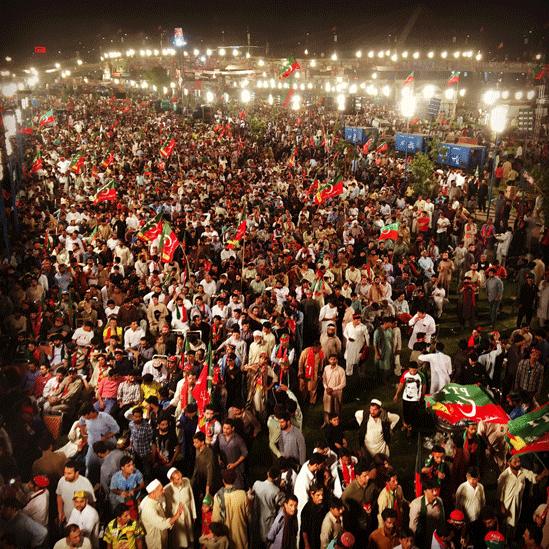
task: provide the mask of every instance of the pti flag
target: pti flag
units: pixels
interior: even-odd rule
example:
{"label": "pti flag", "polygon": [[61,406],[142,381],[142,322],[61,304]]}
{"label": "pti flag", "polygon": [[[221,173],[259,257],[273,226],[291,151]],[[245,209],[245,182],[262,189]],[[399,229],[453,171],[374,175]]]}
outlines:
{"label": "pti flag", "polygon": [[284,79],[288,77],[296,71],[300,69],[301,67],[298,61],[293,57],[289,57],[285,62],[279,76],[280,79]]}
{"label": "pti flag", "polygon": [[107,201],[114,201],[117,199],[117,195],[116,186],[114,180],[110,180],[103,186],[102,186],[92,198],[94,204],[96,204]]}
{"label": "pti flag", "polygon": [[460,80],[460,72],[458,71],[452,71],[452,72],[449,79],[448,80],[448,84],[449,86],[458,84]]}
{"label": "pti flag", "polygon": [[532,70],[532,75],[534,79],[538,81],[543,79],[546,73],[548,65],[544,65],[538,64]]}
{"label": "pti flag", "polygon": [[176,140],[172,137],[167,140],[161,148],[160,151],[160,156],[165,159],[168,159],[171,155],[175,146]]}
{"label": "pti flag", "polygon": [[80,153],[76,153],[76,154],[72,156],[69,168],[72,173],[76,174],[80,174],[85,160],[85,156]]}
{"label": "pti flag", "polygon": [[161,254],[161,262],[168,263],[172,262],[174,254],[176,250],[179,245],[179,241],[175,233],[171,227],[170,224],[165,221],[163,223],[163,227],[159,246]]}
{"label": "pti flag", "polygon": [[379,241],[384,240],[391,240],[396,241],[398,237],[399,223],[394,223],[383,226],[381,229],[380,235],[378,238]]}
{"label": "pti flag", "polygon": [[389,148],[389,146],[387,142],[383,142],[377,147],[375,152],[379,154],[382,154],[387,152]]}
{"label": "pti flag", "polygon": [[549,403],[546,403],[531,412],[512,420],[508,424],[508,435],[510,442],[514,449],[513,453],[518,454],[536,452],[545,452],[549,451]]}
{"label": "pti flag", "polygon": [[319,186],[319,180],[315,178],[313,182],[310,186],[305,192],[309,195],[313,195],[317,190]]}
{"label": "pti flag", "polygon": [[343,179],[341,175],[338,175],[326,184],[319,187],[314,197],[314,204],[320,205],[329,199],[337,196],[342,194],[344,190],[343,187]]}
{"label": "pti flag", "polygon": [[414,72],[412,71],[413,72],[409,73],[404,82],[404,85],[410,85],[414,83]]}
{"label": "pti flag", "polygon": [[247,221],[244,213],[243,213],[238,227],[237,228],[235,235],[232,239],[227,241],[228,247],[230,249],[234,249],[240,242],[245,235],[247,227]]}
{"label": "pti flag", "polygon": [[159,213],[153,218],[146,222],[140,230],[137,235],[140,240],[153,242],[162,232],[163,224],[162,215]]}
{"label": "pti flag", "polygon": [[364,154],[368,154],[371,146],[372,146],[374,141],[372,137],[370,137],[362,147],[362,153]]}
{"label": "pti flag", "polygon": [[209,367],[208,363],[205,363],[198,378],[194,387],[192,391],[192,395],[197,405],[199,418],[204,414],[205,407],[209,404],[210,400],[210,394],[208,390],[208,379]]}
{"label": "pti flag", "polygon": [[114,160],[114,154],[111,152],[109,152],[108,156],[105,158],[101,164],[101,167],[104,169],[108,168],[112,163]]}
{"label": "pti flag", "polygon": [[40,117],[39,122],[39,126],[41,127],[55,123],[55,117],[52,109],[50,109]]}
{"label": "pti flag", "polygon": [[488,395],[479,387],[475,385],[462,385],[450,383],[434,395],[428,395],[425,399],[427,407],[430,407],[436,414],[440,418],[453,425],[463,421],[468,421],[507,424],[509,418],[503,409],[492,401]]}
{"label": "pti flag", "polygon": [[42,168],[43,164],[43,160],[42,155],[40,150],[39,150],[36,155],[33,161],[30,172],[31,174],[35,174],[37,172]]}

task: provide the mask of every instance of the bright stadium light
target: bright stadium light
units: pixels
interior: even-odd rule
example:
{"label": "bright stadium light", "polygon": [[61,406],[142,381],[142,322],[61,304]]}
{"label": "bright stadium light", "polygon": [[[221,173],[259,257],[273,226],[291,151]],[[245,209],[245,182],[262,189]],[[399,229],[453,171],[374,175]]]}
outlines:
{"label": "bright stadium light", "polygon": [[213,103],[215,99],[215,96],[213,92],[209,90],[207,92],[206,90],[205,98],[207,103]]}
{"label": "bright stadium light", "polygon": [[241,91],[240,98],[242,103],[246,104],[250,102],[251,100],[251,93],[248,89],[244,89]]}
{"label": "bright stadium light", "polygon": [[499,99],[500,95],[498,91],[496,90],[488,89],[490,90],[485,91],[483,95],[482,96],[482,100],[485,105],[490,106],[492,105]]}
{"label": "bright stadium light", "polygon": [[428,85],[425,85],[422,91],[422,93],[423,97],[427,100],[429,100],[434,97],[435,93],[435,86],[431,84],[426,84]]}
{"label": "bright stadium light", "polygon": [[493,132],[497,134],[503,132],[507,123],[508,107],[507,105],[499,105],[494,107],[491,111],[490,116],[490,126]]}
{"label": "bright stadium light", "polygon": [[456,91],[452,88],[447,88],[444,93],[446,99],[450,101],[456,98]]}

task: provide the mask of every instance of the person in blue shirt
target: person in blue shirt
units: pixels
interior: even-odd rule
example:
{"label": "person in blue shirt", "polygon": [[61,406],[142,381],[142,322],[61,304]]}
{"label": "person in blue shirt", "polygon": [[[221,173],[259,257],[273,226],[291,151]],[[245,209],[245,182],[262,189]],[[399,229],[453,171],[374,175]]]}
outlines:
{"label": "person in blue shirt", "polygon": [[98,412],[91,403],[87,403],[80,409],[80,424],[82,428],[83,434],[87,436],[88,450],[86,456],[86,476],[94,485],[99,481],[99,477],[101,462],[93,450],[93,445],[95,442],[102,441],[113,448],[117,445],[115,436],[120,432],[119,426],[112,416],[104,412]]}
{"label": "person in blue shirt", "polygon": [[111,477],[109,499],[113,509],[119,504],[137,500],[140,492],[144,489],[145,485],[142,473],[136,468],[132,456],[123,456],[120,462],[120,470]]}

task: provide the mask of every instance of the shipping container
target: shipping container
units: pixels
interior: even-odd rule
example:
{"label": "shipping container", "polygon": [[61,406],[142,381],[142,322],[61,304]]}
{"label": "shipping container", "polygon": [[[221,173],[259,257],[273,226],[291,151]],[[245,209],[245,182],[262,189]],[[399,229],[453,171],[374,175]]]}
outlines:
{"label": "shipping container", "polygon": [[370,127],[362,127],[346,126],[344,129],[344,139],[349,142],[353,144],[361,145],[365,143],[371,136],[376,137],[378,132],[376,128]]}
{"label": "shipping container", "polygon": [[397,132],[395,135],[395,151],[408,154],[415,154],[419,152],[425,152],[427,148],[429,137],[425,134],[414,134]]}
{"label": "shipping container", "polygon": [[472,171],[478,167],[482,168],[486,161],[486,147],[476,145],[444,143],[442,145],[443,150],[438,157],[438,162],[447,166]]}

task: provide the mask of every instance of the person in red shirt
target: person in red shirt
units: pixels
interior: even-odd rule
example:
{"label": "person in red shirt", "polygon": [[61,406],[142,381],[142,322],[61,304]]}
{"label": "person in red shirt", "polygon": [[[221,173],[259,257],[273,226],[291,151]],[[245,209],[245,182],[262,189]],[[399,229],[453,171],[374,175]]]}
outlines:
{"label": "person in red shirt", "polygon": [[33,394],[36,399],[38,399],[42,396],[44,388],[47,382],[52,378],[52,374],[48,366],[43,363],[40,367],[40,374],[36,377],[34,385]]}
{"label": "person in red shirt", "polygon": [[416,222],[417,222],[417,230],[419,234],[427,234],[429,231],[431,219],[427,212],[423,211],[418,215]]}
{"label": "person in red shirt", "polygon": [[117,403],[117,398],[118,386],[122,383],[123,379],[115,369],[111,368],[107,377],[103,377],[97,387],[96,392],[97,402],[93,405],[97,411],[103,411],[113,416],[113,409]]}

